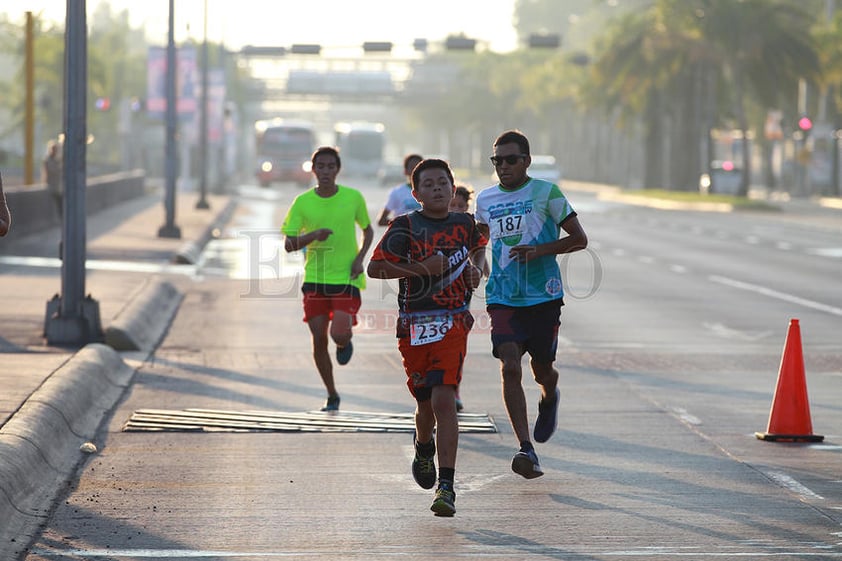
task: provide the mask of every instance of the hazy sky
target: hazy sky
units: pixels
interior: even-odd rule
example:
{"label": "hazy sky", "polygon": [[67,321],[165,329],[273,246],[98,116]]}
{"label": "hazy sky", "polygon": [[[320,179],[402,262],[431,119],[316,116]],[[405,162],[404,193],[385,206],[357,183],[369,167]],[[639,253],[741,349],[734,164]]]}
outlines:
{"label": "hazy sky", "polygon": [[[175,0],[176,41],[184,40],[189,35],[199,40],[203,34],[203,9],[206,1],[208,9],[208,36],[211,41],[223,40],[229,48],[238,48],[246,44],[286,46],[296,43],[317,43],[327,46],[355,46],[367,41],[390,41],[398,45],[411,45],[414,39],[440,40],[451,34],[462,33],[488,43],[492,50],[505,51],[514,49],[516,40],[512,22],[514,0],[285,0]],[[101,2],[109,2],[115,11],[129,9],[132,26],[144,26],[151,42],[160,35],[162,45],[167,40],[168,0],[87,0],[87,11],[90,16]],[[2,10],[16,20],[16,12],[22,18],[25,11],[40,12],[57,21],[64,21],[66,0],[15,0],[11,2],[4,1]]]}

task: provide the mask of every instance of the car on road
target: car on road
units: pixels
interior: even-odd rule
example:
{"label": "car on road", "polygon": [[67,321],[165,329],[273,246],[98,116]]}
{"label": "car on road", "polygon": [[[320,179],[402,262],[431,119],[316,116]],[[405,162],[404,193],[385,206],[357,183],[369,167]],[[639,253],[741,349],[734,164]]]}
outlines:
{"label": "car on road", "polygon": [[716,160],[711,162],[711,166],[710,173],[703,173],[700,178],[699,187],[700,192],[704,194],[719,194],[736,195],[739,191],[740,186],[742,179],[742,169],[730,160]]}

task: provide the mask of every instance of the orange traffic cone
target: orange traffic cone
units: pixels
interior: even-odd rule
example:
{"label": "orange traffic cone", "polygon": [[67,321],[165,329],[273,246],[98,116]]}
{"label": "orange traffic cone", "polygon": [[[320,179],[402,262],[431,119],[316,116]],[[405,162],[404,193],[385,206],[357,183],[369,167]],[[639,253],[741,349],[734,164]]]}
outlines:
{"label": "orange traffic cone", "polygon": [[766,433],[754,433],[758,439],[770,441],[799,442],[821,442],[825,437],[812,434],[812,425],[809,407],[802,350],[799,320],[791,318],[786,338]]}

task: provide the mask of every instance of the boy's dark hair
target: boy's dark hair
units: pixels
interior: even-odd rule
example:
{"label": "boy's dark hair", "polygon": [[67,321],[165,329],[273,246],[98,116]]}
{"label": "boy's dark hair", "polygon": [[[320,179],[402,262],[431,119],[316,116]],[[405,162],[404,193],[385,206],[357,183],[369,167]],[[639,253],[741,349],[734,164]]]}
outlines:
{"label": "boy's dark hair", "polygon": [[496,147],[503,144],[515,143],[520,147],[521,154],[530,155],[530,149],[529,142],[525,135],[520,131],[516,129],[503,132],[494,142],[493,147]]}
{"label": "boy's dark hair", "polygon": [[452,185],[454,181],[453,175],[449,165],[446,161],[435,158],[429,158],[421,161],[414,169],[411,176],[411,185],[413,190],[415,190],[418,183],[421,172],[428,169],[444,169]]}
{"label": "boy's dark hair", "polygon": [[329,154],[334,156],[336,160],[337,165],[337,169],[341,169],[341,161],[338,149],[334,147],[328,146],[323,146],[316,149],[311,158],[311,162],[314,167],[315,165],[315,161],[318,156],[325,154]]}
{"label": "boy's dark hair", "polygon": [[458,185],[455,189],[454,196],[460,196],[464,198],[466,202],[470,202],[471,198],[473,194],[473,190],[466,186],[462,185]]}
{"label": "boy's dark hair", "polygon": [[424,159],[420,154],[414,153],[406,155],[403,161],[404,172],[405,171],[407,175],[411,174],[412,170],[415,166],[414,165],[408,169],[408,166],[415,160],[416,164]]}

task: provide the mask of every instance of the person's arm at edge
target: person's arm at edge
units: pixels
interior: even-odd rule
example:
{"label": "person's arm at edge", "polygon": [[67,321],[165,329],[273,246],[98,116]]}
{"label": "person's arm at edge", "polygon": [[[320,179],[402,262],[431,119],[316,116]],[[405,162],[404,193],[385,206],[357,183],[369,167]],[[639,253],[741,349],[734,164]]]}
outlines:
{"label": "person's arm at edge", "polygon": [[482,276],[488,278],[490,275],[490,266],[487,259],[487,244],[490,243],[490,230],[487,224],[476,222],[477,228],[482,236],[486,239],[486,244],[473,250],[469,256],[473,265],[481,271]]}
{"label": "person's arm at edge", "polygon": [[365,271],[363,264],[365,256],[372,245],[374,232],[370,223],[363,231],[363,240],[359,251],[352,265],[351,274],[352,279],[356,278]]}
{"label": "person's arm at edge", "polygon": [[5,236],[9,231],[11,224],[11,215],[6,200],[2,182],[2,175],[0,175],[0,237]]}
{"label": "person's arm at edge", "polygon": [[386,206],[381,211],[377,218],[377,224],[380,226],[388,226],[390,219],[390,212]]}

